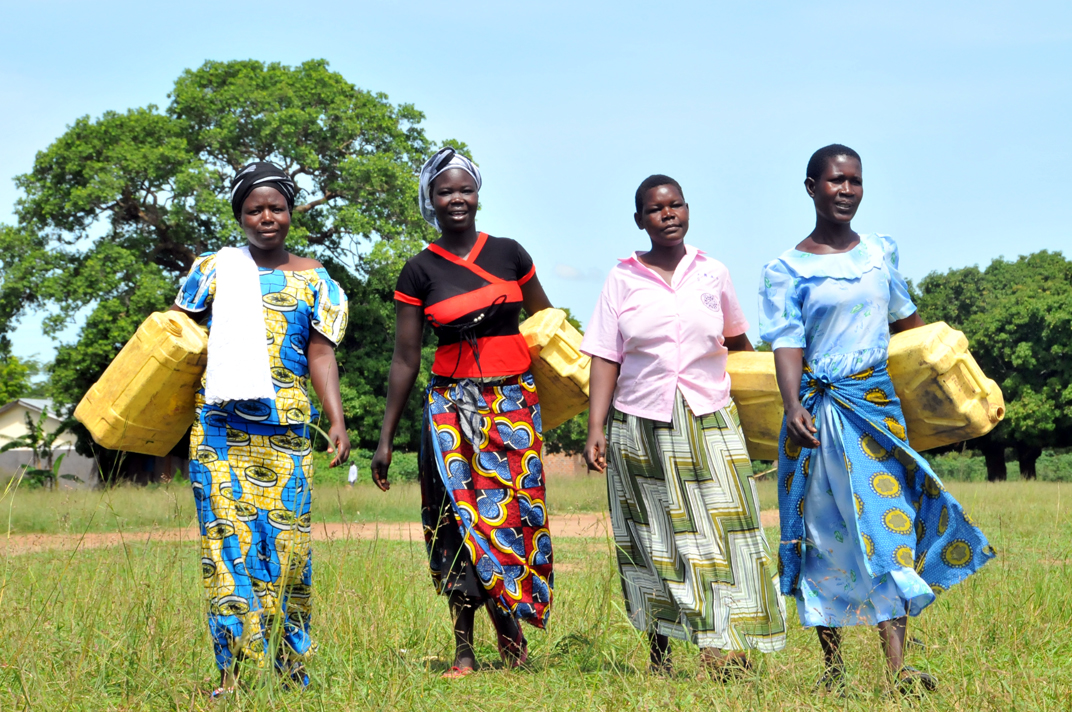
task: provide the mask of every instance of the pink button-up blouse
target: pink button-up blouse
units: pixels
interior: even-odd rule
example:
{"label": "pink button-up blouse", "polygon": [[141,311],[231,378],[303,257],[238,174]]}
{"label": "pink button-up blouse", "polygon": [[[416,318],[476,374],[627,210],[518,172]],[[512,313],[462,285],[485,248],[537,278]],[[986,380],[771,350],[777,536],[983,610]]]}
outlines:
{"label": "pink button-up blouse", "polygon": [[738,301],[727,267],[694,247],[686,245],[686,255],[676,268],[670,285],[637,258],[636,253],[618,263],[608,276],[581,345],[582,352],[621,364],[613,406],[624,413],[662,422],[670,422],[677,389],[697,417],[727,406],[730,398],[730,379],[725,370],[727,353],[723,337],[744,334],[749,327]]}

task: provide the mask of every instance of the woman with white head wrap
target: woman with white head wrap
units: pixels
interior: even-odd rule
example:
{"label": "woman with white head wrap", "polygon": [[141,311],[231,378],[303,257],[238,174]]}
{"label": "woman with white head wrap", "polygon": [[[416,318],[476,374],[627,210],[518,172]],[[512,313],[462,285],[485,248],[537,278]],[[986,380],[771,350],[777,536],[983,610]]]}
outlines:
{"label": "woman with white head wrap", "polygon": [[421,170],[419,203],[423,217],[442,235],[404,265],[396,287],[396,340],[383,427],[371,468],[375,484],[386,491],[394,433],[420,367],[423,321],[429,322],[439,341],[426,395],[421,458],[422,512],[432,576],[438,593],[447,594],[455,624],[456,656],[447,678],[465,677],[477,668],[471,636],[476,608],[486,606],[497,630],[500,654],[508,667],[518,666],[527,659],[527,647],[518,619],[543,629],[550,612],[553,586],[552,551],[544,498],[541,415],[527,346],[517,327],[522,306],[530,315],[551,306],[536,276],[531,256],[515,241],[478,232],[474,225],[482,176],[473,162],[449,146],[432,155]]}
{"label": "woman with white head wrap", "polygon": [[475,188],[478,193],[482,185],[481,175],[477,166],[469,159],[460,153],[454,148],[449,146],[440,150],[427,161],[422,168],[419,179],[419,203],[422,215],[426,221],[439,231],[441,229],[437,220],[431,194],[432,185],[435,179],[447,171],[456,168],[464,171],[470,175],[475,183]]}

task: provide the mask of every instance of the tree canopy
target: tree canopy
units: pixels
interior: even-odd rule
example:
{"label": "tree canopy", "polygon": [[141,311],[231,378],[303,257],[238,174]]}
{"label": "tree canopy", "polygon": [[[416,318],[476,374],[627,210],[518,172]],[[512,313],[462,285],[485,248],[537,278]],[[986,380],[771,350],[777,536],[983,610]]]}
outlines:
{"label": "tree canopy", "polygon": [[917,304],[925,321],[943,320],[967,334],[973,354],[983,371],[1001,386],[1008,410],[1004,421],[979,444],[988,457],[988,469],[991,479],[1004,479],[1004,448],[1009,445],[1016,448],[1024,475],[1030,477],[1042,447],[1067,446],[1072,440],[1072,262],[1055,252],[1043,251],[1011,261],[996,259],[983,271],[976,266],[930,274],[920,282]]}
{"label": "tree canopy", "polygon": [[25,395],[30,388],[30,366],[13,355],[1,355],[0,360],[0,406]]}
{"label": "tree canopy", "polygon": [[[47,310],[46,331],[55,334],[79,314],[87,315],[76,342],[59,346],[52,372],[52,395],[64,406],[76,403],[149,313],[170,306],[179,281],[200,253],[244,242],[228,203],[228,183],[239,167],[252,160],[272,160],[294,177],[300,189],[287,248],[322,260],[351,298],[351,329],[339,353],[348,422],[364,443],[376,439],[393,343],[393,282],[403,261],[436,235],[420,216],[416,201],[418,168],[436,145],[423,133],[423,114],[410,104],[392,105],[386,95],[359,89],[318,59],[295,67],[251,61],[209,62],[178,77],[165,110],[150,106],[77,119],[62,136],[38,153],[31,171],[15,179],[24,194],[16,206],[18,225],[0,227],[0,334],[7,334],[27,310]],[[411,445],[419,423],[411,411],[400,430],[400,445]]]}

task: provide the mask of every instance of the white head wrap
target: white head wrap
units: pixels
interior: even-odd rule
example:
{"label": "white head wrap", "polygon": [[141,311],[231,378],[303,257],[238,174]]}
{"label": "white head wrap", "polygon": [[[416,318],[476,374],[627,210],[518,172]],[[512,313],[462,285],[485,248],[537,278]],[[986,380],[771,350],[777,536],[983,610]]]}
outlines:
{"label": "white head wrap", "polygon": [[426,221],[439,231],[440,227],[436,219],[431,194],[432,185],[435,179],[445,171],[455,168],[459,168],[467,172],[474,178],[477,190],[481,188],[482,181],[480,171],[474,163],[451,147],[444,147],[428,159],[421,170],[419,180],[419,204],[422,215]]}

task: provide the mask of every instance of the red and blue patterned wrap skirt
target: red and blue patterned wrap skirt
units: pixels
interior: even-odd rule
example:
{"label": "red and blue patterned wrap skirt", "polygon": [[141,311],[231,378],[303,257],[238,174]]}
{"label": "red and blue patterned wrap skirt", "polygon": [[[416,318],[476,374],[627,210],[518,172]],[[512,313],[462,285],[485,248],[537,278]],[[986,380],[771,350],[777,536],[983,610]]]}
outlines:
{"label": "red and blue patterned wrap skirt", "polygon": [[500,610],[542,629],[549,617],[553,588],[553,554],[546,507],[542,459],[542,427],[539,402],[532,374],[491,380],[455,379],[434,376],[427,390],[422,457],[422,517],[433,580],[439,593],[448,594],[460,589],[464,594],[492,600]]}

